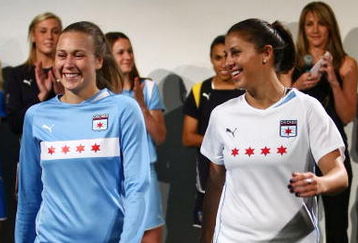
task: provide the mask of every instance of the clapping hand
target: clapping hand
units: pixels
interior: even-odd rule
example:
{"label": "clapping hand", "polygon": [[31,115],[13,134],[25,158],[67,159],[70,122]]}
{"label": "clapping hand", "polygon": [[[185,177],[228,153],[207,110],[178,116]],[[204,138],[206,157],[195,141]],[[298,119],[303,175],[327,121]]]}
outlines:
{"label": "clapping hand", "polygon": [[39,89],[39,92],[38,97],[40,101],[42,101],[46,99],[52,89],[52,86],[55,79],[54,73],[53,73],[52,69],[47,72],[47,73],[43,70],[42,66],[42,62],[41,61],[35,64],[35,72],[36,82]]}
{"label": "clapping hand", "polygon": [[44,71],[42,67],[42,62],[38,62],[35,66],[35,72],[36,82],[39,89],[39,92],[38,97],[40,101],[44,101],[48,96],[52,90],[57,94],[62,94],[64,93],[64,89],[62,84],[61,83],[56,81],[56,77],[54,69],[52,68],[47,72]]}
{"label": "clapping hand", "polygon": [[136,100],[141,108],[145,107],[144,95],[143,92],[144,86],[144,82],[141,83],[139,77],[136,77],[134,80],[134,85],[133,89],[134,95],[135,100]]}

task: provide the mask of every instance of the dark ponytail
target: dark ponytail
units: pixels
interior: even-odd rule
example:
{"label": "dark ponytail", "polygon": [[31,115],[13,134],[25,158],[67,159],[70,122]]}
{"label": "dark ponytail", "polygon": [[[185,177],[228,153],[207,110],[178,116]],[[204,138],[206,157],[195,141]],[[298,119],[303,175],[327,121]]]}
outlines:
{"label": "dark ponytail", "polygon": [[293,68],[295,64],[295,46],[291,33],[286,29],[283,26],[279,21],[274,21],[276,22],[272,23],[272,28],[277,31],[278,34],[284,42],[285,44],[281,47],[283,48],[278,48],[274,49],[275,59],[275,68],[278,73],[283,73],[287,72]]}
{"label": "dark ponytail", "polygon": [[279,21],[275,21],[272,25],[267,22],[263,20],[253,18],[251,19],[247,19],[236,24],[232,26],[229,30],[227,34],[228,35],[232,33],[239,33],[247,41],[255,45],[258,51],[262,51],[265,45],[270,45],[273,47],[274,55],[274,65],[276,73],[283,73],[287,72],[294,66],[295,62],[295,48],[293,40],[289,31],[286,30]]}

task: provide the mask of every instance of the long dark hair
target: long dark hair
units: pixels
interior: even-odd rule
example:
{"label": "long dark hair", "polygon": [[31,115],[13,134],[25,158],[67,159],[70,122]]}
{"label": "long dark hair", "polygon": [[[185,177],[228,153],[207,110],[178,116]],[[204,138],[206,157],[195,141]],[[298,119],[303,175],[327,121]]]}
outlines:
{"label": "long dark hair", "polygon": [[103,64],[101,69],[97,70],[96,80],[98,89],[107,88],[114,92],[119,93],[122,91],[123,83],[123,77],[114,59],[109,46],[103,33],[99,27],[93,23],[85,21],[80,21],[82,22],[77,22],[70,25],[65,28],[62,33],[71,32],[80,32],[91,36],[94,42],[95,52],[95,56],[103,58]]}
{"label": "long dark hair", "polygon": [[294,66],[295,62],[295,48],[293,40],[290,32],[285,29],[279,21],[275,21],[274,23],[270,24],[263,20],[257,19],[251,18],[253,19],[247,19],[236,24],[231,27],[227,33],[227,35],[234,33],[239,33],[247,41],[255,45],[255,46],[258,51],[262,51],[265,45],[270,45],[273,47],[274,57],[274,63],[275,69],[277,73],[284,73],[290,70]]}
{"label": "long dark hair", "polygon": [[307,13],[312,13],[316,15],[321,22],[327,27],[329,34],[326,49],[332,54],[333,58],[333,65],[336,70],[338,70],[343,62],[346,55],[343,46],[337,21],[335,17],[334,13],[330,6],[323,2],[311,2],[304,7],[301,13],[299,21],[299,27],[297,41],[297,52],[298,58],[297,63],[298,67],[304,67],[304,62],[303,57],[309,54],[309,45],[304,29],[305,21]]}
{"label": "long dark hair", "polygon": [[[105,36],[108,42],[111,49],[112,49],[115,42],[119,39],[125,39],[129,41],[129,43],[131,43],[129,37],[123,33],[121,32],[109,32],[105,34]],[[132,86],[133,86],[133,82],[136,77],[140,78],[141,79],[145,79],[140,77],[138,70],[135,63],[134,61],[133,69],[129,74],[129,81],[130,81]]]}

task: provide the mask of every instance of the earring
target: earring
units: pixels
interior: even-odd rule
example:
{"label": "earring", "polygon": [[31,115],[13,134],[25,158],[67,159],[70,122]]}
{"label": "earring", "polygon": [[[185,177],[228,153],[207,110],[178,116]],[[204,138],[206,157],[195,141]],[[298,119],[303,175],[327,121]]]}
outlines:
{"label": "earring", "polygon": [[56,79],[56,82],[60,83],[61,81],[61,79]]}
{"label": "earring", "polygon": [[262,64],[266,64],[267,62],[267,60],[265,59],[263,59]]}

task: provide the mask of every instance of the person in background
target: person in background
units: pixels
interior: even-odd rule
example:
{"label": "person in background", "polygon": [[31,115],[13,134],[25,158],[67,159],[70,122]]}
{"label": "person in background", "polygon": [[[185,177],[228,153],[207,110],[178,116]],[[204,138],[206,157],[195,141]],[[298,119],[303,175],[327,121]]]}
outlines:
{"label": "person in background", "polygon": [[[7,219],[6,210],[5,200],[4,191],[4,186],[2,176],[2,163],[0,159],[0,235],[4,234],[3,233],[3,222]],[[1,236],[0,238],[0,243],[2,242]]]}
{"label": "person in background", "polygon": [[145,121],[149,150],[150,154],[151,180],[149,191],[149,201],[147,211],[148,215],[144,218],[145,224],[145,232],[141,243],[161,243],[163,240],[163,228],[164,222],[160,190],[157,175],[155,168],[155,163],[157,160],[157,155],[155,146],[164,142],[166,135],[166,129],[163,112],[164,110],[164,105],[160,96],[159,89],[157,83],[149,79],[141,78],[135,64],[133,49],[129,38],[124,34],[120,32],[108,32],[106,37],[110,44],[114,58],[124,77],[123,94],[134,98],[140,107]]}
{"label": "person in background", "polygon": [[[3,226],[2,228],[3,221],[7,220],[5,201],[4,188],[3,177],[2,179],[3,163],[1,157],[0,158],[0,243],[2,242],[1,236],[3,235]],[[2,123],[4,118],[6,117],[4,98],[3,87],[3,80],[1,62],[0,63],[0,123]]]}
{"label": "person in background", "polygon": [[196,161],[196,170],[197,174],[196,179],[196,194],[195,203],[193,211],[193,226],[200,228],[202,223],[202,211],[203,201],[205,193],[208,174],[208,168],[209,162],[207,158],[200,154],[199,149],[208,124],[211,112],[216,106],[221,104],[244,93],[244,91],[236,89],[234,83],[231,79],[230,73],[225,68],[225,60],[226,56],[225,51],[225,36],[219,35],[212,41],[210,48],[210,60],[212,64],[215,75],[204,81],[198,83],[193,86],[184,104],[183,110],[184,114],[182,137],[182,141],[184,146],[196,147],[198,150]]}
{"label": "person in background", "polygon": [[7,109],[10,129],[16,134],[21,134],[23,125],[24,115],[27,109],[32,105],[51,98],[57,93],[62,93],[61,86],[55,80],[55,75],[53,69],[55,50],[58,39],[62,29],[61,19],[53,13],[47,12],[37,15],[31,22],[28,31],[28,38],[30,45],[29,55],[25,63],[13,68],[7,78],[8,87],[6,91]]}
{"label": "person in background", "polygon": [[[345,146],[336,126],[317,100],[294,89],[286,89],[278,78],[278,74],[289,71],[293,67],[295,60],[295,48],[290,33],[277,21],[271,24],[259,19],[247,19],[232,26],[227,33],[225,43],[227,55],[226,66],[237,88],[246,89],[246,93],[217,107],[211,113],[208,127],[203,140],[200,152],[210,160],[208,183],[204,203],[204,216],[201,243],[216,242],[234,243],[243,242],[295,242],[306,243],[319,242],[316,195],[340,192],[348,186],[348,176],[343,164]],[[324,174],[318,177],[313,173],[316,164]]]}
{"label": "person in background", "polygon": [[[55,81],[54,73],[52,69],[54,60],[55,50],[59,35],[62,29],[62,24],[60,18],[54,14],[49,12],[45,12],[34,17],[29,26],[28,30],[29,52],[27,60],[21,65],[4,69],[4,78],[6,82],[5,93],[5,100],[7,116],[6,126],[4,128],[7,132],[9,128],[15,136],[13,138],[18,140],[22,133],[24,117],[26,110],[31,106],[42,101],[49,99],[55,95],[55,92],[61,92],[60,86]],[[17,179],[17,167],[19,150],[19,146],[17,143],[12,150],[8,150],[13,155],[6,155],[9,159],[5,161],[6,165],[4,177],[5,186],[8,190],[6,194],[7,198],[9,216],[7,235],[12,238],[15,221],[16,207]]]}
{"label": "person in background", "polygon": [[30,107],[26,113],[21,143],[20,164],[19,199],[14,240],[18,243],[31,242],[106,242],[137,243],[141,240],[144,230],[143,216],[146,212],[147,196],[150,178],[149,157],[144,119],[137,103],[129,97],[114,94],[121,91],[123,81],[103,33],[95,24],[83,21],[74,23],[66,27],[60,36],[56,51],[55,66],[64,89],[64,95],[59,95],[49,100]]}
{"label": "person in background", "polygon": [[[330,6],[323,2],[311,2],[304,7],[300,15],[298,36],[296,44],[297,52],[297,63],[295,67],[288,75],[284,75],[283,80],[287,86],[291,86],[319,100],[337,127],[342,137],[347,148],[347,136],[344,130],[344,126],[353,120],[356,114],[357,98],[357,87],[358,73],[357,64],[354,58],[348,56],[343,47],[341,38],[336,18]],[[352,170],[348,148],[345,153],[345,159],[344,164],[348,173],[349,183],[348,188],[341,193],[336,195],[322,195],[325,215],[326,237],[326,243],[348,243],[348,238],[347,234],[349,213],[349,198],[352,179]],[[321,62],[319,72],[315,74],[309,71],[316,62]],[[322,173],[318,170],[318,174]]]}
{"label": "person in background", "polygon": [[6,113],[5,101],[4,86],[4,81],[2,71],[2,65],[0,61],[0,122],[2,122],[2,120],[6,118],[7,114]]}

